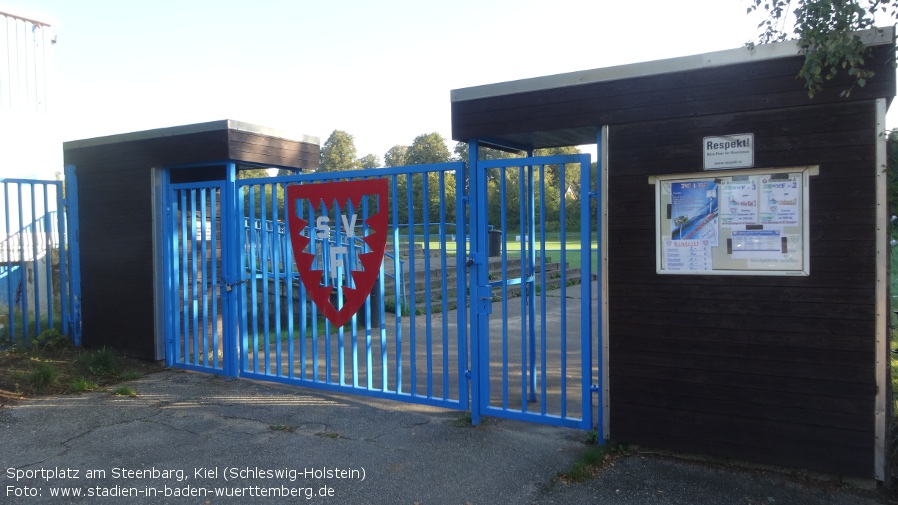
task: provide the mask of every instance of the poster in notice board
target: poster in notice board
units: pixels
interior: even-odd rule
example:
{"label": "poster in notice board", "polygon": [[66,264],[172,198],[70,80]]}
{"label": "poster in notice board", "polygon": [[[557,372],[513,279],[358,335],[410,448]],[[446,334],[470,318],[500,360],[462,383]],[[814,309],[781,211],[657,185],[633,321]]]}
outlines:
{"label": "poster in notice board", "polygon": [[725,174],[696,174],[653,177],[652,181],[656,186],[657,272],[663,274],[722,275],[808,275],[808,202],[807,189],[810,175],[816,175],[817,167],[799,167],[784,169],[734,170]]}

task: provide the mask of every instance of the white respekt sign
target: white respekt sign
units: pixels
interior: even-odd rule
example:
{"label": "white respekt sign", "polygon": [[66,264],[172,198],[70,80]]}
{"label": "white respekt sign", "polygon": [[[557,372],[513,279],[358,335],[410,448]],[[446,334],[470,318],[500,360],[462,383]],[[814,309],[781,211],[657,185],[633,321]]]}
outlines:
{"label": "white respekt sign", "polygon": [[703,138],[704,170],[717,170],[741,168],[751,168],[754,164],[754,141],[753,134],[738,134],[725,136],[707,137]]}

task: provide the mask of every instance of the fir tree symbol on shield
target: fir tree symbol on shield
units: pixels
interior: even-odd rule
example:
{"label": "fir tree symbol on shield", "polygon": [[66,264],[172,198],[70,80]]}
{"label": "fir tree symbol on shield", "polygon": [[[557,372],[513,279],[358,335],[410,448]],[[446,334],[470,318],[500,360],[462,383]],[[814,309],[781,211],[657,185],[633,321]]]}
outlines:
{"label": "fir tree symbol on shield", "polygon": [[[387,202],[388,186],[386,178],[365,180],[302,184],[287,187],[288,218],[294,257],[300,278],[310,297],[325,317],[336,326],[343,326],[360,310],[375,284],[385,252],[388,220]],[[367,226],[367,234],[357,238],[356,231],[365,229],[361,219],[363,208],[378,207],[363,221]],[[338,289],[342,295],[342,302],[335,306],[331,297]],[[367,245],[368,252],[356,253],[360,248],[359,240]],[[304,215],[315,220],[312,227]],[[309,205],[303,205],[304,199]]]}

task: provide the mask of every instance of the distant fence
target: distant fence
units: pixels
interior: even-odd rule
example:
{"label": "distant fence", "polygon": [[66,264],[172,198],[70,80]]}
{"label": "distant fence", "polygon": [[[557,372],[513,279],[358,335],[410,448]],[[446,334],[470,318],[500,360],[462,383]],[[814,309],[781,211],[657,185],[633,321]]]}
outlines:
{"label": "distant fence", "polygon": [[0,184],[0,348],[21,344],[26,344],[46,330],[55,329],[70,336],[76,343],[80,345],[79,304],[80,295],[77,267],[72,268],[73,262],[77,266],[77,250],[70,245],[76,241],[69,240],[69,227],[75,230],[75,222],[66,216],[62,182],[24,179],[1,179]]}

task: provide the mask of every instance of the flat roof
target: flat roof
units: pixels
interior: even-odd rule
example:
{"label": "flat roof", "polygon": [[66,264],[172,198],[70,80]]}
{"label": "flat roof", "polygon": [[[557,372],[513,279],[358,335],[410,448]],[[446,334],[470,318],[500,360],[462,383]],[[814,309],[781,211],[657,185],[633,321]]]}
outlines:
{"label": "flat roof", "polygon": [[[709,68],[767,60],[798,56],[799,52],[797,41],[792,40],[781,42],[755,45],[753,49],[745,47],[703,54],[601,68],[477,86],[452,90],[450,94],[451,101],[455,102],[593,83],[606,82],[630,78],[642,77]],[[863,42],[869,46],[894,44],[894,27],[885,27],[858,32]]]}
{"label": "flat roof", "polygon": [[227,119],[216,121],[147,130],[64,142],[64,147],[69,149],[76,148],[90,147],[109,144],[174,136],[222,130],[233,130],[279,138],[286,140],[320,145],[320,138],[288,131],[266,127],[244,122]]}

